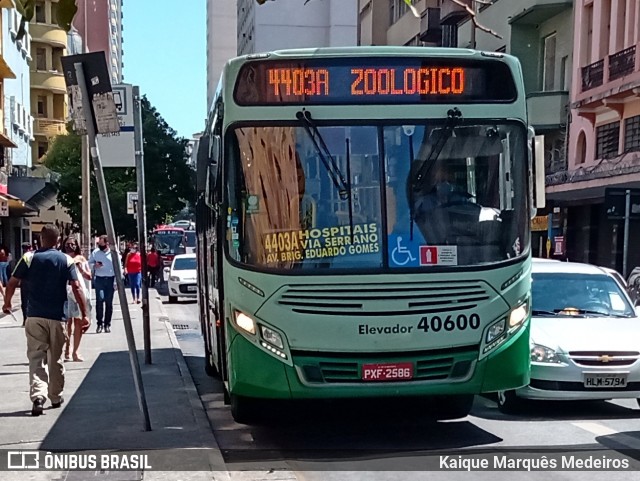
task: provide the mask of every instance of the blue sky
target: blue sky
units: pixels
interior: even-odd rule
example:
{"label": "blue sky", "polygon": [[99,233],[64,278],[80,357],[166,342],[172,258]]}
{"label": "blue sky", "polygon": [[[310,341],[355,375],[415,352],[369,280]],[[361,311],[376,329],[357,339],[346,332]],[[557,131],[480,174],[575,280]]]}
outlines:
{"label": "blue sky", "polygon": [[206,0],[125,0],[123,9],[124,17],[124,81],[139,86],[142,94],[146,95],[170,126],[181,136],[189,138],[203,129],[206,113]]}

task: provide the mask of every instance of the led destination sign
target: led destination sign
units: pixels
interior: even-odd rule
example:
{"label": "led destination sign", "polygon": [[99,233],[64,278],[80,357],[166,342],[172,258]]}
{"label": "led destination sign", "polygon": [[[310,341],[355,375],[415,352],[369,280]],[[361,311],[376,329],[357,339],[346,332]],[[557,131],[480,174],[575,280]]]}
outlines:
{"label": "led destination sign", "polygon": [[442,103],[510,102],[516,99],[516,91],[511,72],[506,64],[495,60],[479,61],[449,61],[415,58],[385,59],[358,58],[354,59],[315,59],[284,61],[260,61],[247,63],[241,69],[236,86],[235,99],[239,105],[299,104]]}

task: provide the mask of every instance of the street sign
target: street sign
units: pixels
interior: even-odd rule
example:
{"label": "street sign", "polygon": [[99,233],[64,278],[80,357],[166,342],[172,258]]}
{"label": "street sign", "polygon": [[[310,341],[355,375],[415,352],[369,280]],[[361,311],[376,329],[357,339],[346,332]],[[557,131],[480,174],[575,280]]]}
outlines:
{"label": "street sign", "polygon": [[68,93],[70,98],[71,112],[75,122],[76,130],[81,134],[86,133],[86,120],[87,116],[82,107],[82,98],[78,84],[75,68],[75,63],[82,63],[87,84],[87,88],[93,109],[96,131],[101,134],[116,133],[120,131],[120,127],[117,121],[117,113],[104,51],[61,57]]}
{"label": "street sign", "polygon": [[134,113],[132,85],[128,84],[117,84],[113,86],[113,97],[116,108],[117,120],[120,129],[119,132],[100,135],[97,136],[97,142],[103,167],[135,167],[135,146],[134,123]]}
{"label": "street sign", "polygon": [[564,255],[565,245],[565,240],[564,236],[555,236],[554,239],[554,255],[559,256],[560,256]]}
{"label": "street sign", "polygon": [[640,219],[640,189],[612,188],[605,188],[605,206],[608,219],[613,220],[621,220],[625,219],[626,203],[626,192],[630,190],[630,201],[629,220],[635,220]]}
{"label": "street sign", "polygon": [[135,214],[137,209],[138,196],[138,192],[127,192],[127,214]]}

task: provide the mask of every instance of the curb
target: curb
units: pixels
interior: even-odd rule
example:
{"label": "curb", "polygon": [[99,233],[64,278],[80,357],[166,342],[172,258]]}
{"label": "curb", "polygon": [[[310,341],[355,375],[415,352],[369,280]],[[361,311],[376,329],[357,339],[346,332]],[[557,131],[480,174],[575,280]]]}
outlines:
{"label": "curb", "polygon": [[160,298],[155,296],[158,303],[160,314],[158,320],[163,323],[168,334],[172,346],[174,350],[176,363],[189,400],[196,424],[210,431],[212,439],[215,444],[212,448],[211,461],[211,465],[213,469],[214,479],[227,481],[231,479],[223,458],[218,444],[213,433],[209,420],[188,367],[185,360],[177,338]]}

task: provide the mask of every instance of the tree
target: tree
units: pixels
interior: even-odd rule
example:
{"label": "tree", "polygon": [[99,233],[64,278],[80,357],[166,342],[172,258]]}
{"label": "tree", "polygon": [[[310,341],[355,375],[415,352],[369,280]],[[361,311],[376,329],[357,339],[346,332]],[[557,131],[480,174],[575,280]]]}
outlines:
{"label": "tree", "polygon": [[[58,0],[57,17],[57,21],[59,26],[68,32],[71,28],[72,22],[77,11],[76,0]],[[37,0],[15,0],[16,9],[22,15],[21,24],[17,36],[18,41],[26,34],[25,25],[32,20],[35,13],[35,9]]]}
{"label": "tree", "polygon": [[[144,139],[147,226],[151,227],[164,223],[166,218],[180,212],[191,201],[195,200],[195,173],[187,164],[186,139],[177,137],[176,133],[144,96],[142,102],[142,114]],[[56,137],[45,157],[45,166],[60,174],[58,200],[68,211],[74,223],[81,226],[81,139],[72,129],[69,133]],[[116,232],[130,239],[137,238],[137,225],[132,216],[126,213],[126,204],[127,192],[136,190],[136,175],[135,168],[104,168],[112,215]],[[92,229],[97,234],[105,232],[104,224],[94,175],[91,177],[91,207]]]}

